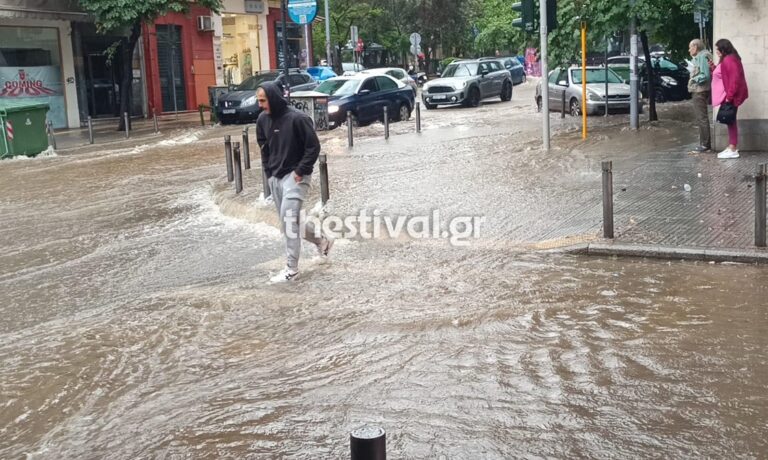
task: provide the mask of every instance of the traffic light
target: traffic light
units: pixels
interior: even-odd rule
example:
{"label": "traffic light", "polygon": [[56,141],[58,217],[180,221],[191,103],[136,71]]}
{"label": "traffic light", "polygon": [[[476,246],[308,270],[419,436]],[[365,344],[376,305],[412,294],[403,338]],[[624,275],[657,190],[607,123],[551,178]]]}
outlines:
{"label": "traffic light", "polygon": [[521,28],[527,32],[532,32],[536,30],[535,17],[535,0],[522,0],[521,2],[513,3],[512,6],[513,11],[516,11],[520,13],[520,17],[512,21],[513,26]]}
{"label": "traffic light", "polygon": [[556,29],[558,25],[557,16],[557,0],[547,0],[547,31],[551,32]]}

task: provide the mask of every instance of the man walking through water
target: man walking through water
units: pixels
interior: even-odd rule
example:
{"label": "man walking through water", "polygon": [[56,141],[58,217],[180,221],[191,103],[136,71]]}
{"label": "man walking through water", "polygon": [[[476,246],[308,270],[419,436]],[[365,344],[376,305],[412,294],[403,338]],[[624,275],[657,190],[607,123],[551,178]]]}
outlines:
{"label": "man walking through water", "polygon": [[285,241],[287,263],[285,268],[269,280],[273,283],[293,281],[297,279],[299,274],[298,262],[300,257],[302,237],[316,246],[321,256],[326,258],[333,244],[333,240],[321,235],[308,221],[302,229],[300,214],[303,203],[308,194],[314,164],[318,158],[320,150],[320,144],[309,116],[288,106],[287,101],[283,98],[282,89],[275,83],[268,82],[261,84],[257,91],[257,100],[262,111],[257,120],[257,141],[261,149],[262,166],[268,180],[269,188],[277,209]]}

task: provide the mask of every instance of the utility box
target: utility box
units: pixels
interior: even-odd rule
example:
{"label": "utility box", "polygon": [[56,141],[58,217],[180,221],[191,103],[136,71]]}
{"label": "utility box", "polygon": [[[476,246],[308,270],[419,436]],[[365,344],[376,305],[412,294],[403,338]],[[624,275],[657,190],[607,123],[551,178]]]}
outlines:
{"label": "utility box", "polygon": [[311,117],[316,131],[328,130],[328,95],[321,93],[310,91],[295,92],[291,95],[290,104],[293,107],[305,113]]}
{"label": "utility box", "polygon": [[20,100],[0,99],[0,136],[0,158],[20,155],[35,156],[48,148],[48,140],[46,128],[46,115],[50,107],[47,103],[31,102]]}

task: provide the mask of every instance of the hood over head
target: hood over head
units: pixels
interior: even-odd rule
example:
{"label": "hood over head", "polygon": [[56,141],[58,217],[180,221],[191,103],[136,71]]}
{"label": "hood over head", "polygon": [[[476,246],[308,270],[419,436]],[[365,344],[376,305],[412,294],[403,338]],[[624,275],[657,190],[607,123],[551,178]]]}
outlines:
{"label": "hood over head", "polygon": [[279,85],[273,82],[266,82],[259,85],[259,88],[263,89],[269,103],[270,112],[270,116],[277,117],[283,114],[288,109],[288,104],[283,95],[283,88]]}

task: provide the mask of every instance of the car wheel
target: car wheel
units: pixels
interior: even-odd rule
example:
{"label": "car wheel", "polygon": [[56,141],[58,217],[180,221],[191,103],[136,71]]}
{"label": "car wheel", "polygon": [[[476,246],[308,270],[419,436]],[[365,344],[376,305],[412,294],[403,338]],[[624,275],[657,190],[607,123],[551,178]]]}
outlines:
{"label": "car wheel", "polygon": [[410,110],[407,104],[403,103],[400,104],[398,111],[398,120],[401,121],[407,121],[410,117]]}
{"label": "car wheel", "polygon": [[505,82],[503,85],[500,97],[501,101],[510,101],[512,97],[512,84],[509,82]]}
{"label": "car wheel", "polygon": [[570,115],[576,117],[581,115],[581,106],[578,100],[574,98],[570,101]]}
{"label": "car wheel", "polygon": [[542,110],[542,99],[539,95],[539,97],[536,97],[536,101],[537,112],[541,112]]}
{"label": "car wheel", "polygon": [[668,98],[664,90],[657,90],[655,94],[657,104],[658,103],[662,103],[667,102]]}
{"label": "car wheel", "polygon": [[477,87],[473,87],[472,89],[471,87],[467,100],[467,106],[472,107],[478,107],[480,104],[480,93],[478,88]]}

